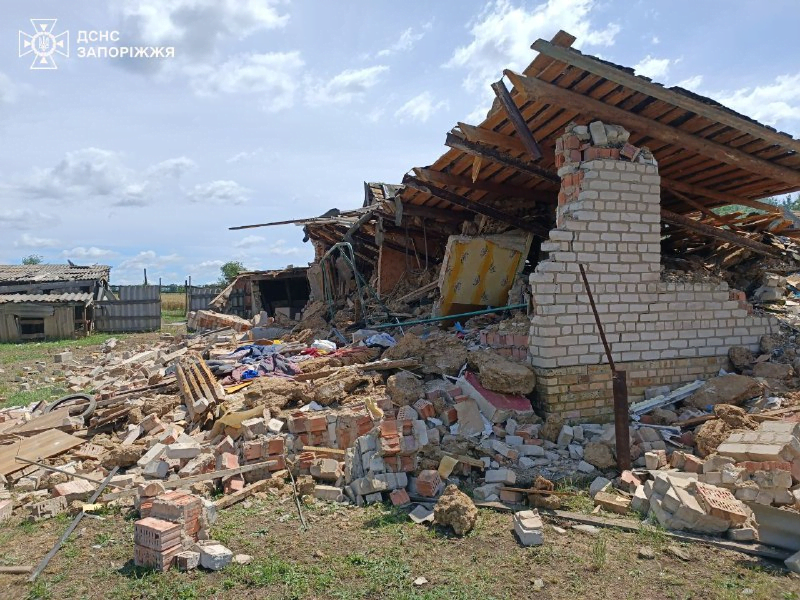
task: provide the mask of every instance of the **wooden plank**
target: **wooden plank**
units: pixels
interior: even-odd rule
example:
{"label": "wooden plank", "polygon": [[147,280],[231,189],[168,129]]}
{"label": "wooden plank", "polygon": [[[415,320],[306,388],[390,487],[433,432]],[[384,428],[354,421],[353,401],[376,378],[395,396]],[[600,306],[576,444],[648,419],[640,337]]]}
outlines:
{"label": "wooden plank", "polygon": [[471,142],[452,133],[447,133],[445,144],[451,148],[462,151],[472,156],[480,156],[505,166],[527,174],[534,177],[560,185],[560,179],[557,174],[540,167],[533,165],[490,147],[484,145]]}
{"label": "wooden plank", "polygon": [[[682,541],[704,543],[719,548],[752,555],[783,561],[791,555],[791,551],[776,548],[757,543],[743,543],[687,532],[679,532],[667,530],[663,534]],[[581,523],[603,527],[615,527],[624,531],[635,532],[641,530],[642,523],[633,519],[596,517],[569,511],[554,510],[542,513],[546,516],[551,515],[561,518]]]}
{"label": "wooden plank", "polygon": [[304,445],[301,452],[308,452],[321,453],[344,457],[345,453],[345,450],[334,448],[321,447]]}
{"label": "wooden plank", "polygon": [[486,216],[521,230],[526,231],[545,239],[549,238],[549,231],[542,225],[522,221],[517,217],[483,204],[479,204],[452,192],[424,182],[416,178],[406,175],[403,180],[403,184],[466,209],[478,214]]}
{"label": "wooden plank", "polygon": [[636,91],[694,113],[709,120],[726,125],[753,136],[800,153],[800,141],[761,125],[740,117],[722,108],[711,105],[677,92],[652,83],[641,78],[573,50],[560,47],[542,38],[533,43],[532,48],[541,54],[615,82]]}
{"label": "wooden plank", "polygon": [[214,506],[219,509],[223,509],[231,506],[258,492],[262,491],[267,488],[267,487],[271,480],[265,479],[251,484],[240,490],[231,494],[226,495],[214,502]]}
{"label": "wooden plank", "polygon": [[726,230],[704,224],[684,216],[662,209],[661,212],[661,217],[663,221],[700,233],[707,236],[741,246],[763,255],[773,257],[780,257],[781,253],[777,250],[767,245]]}
{"label": "wooden plank", "polygon": [[13,434],[40,430],[41,431],[61,426],[63,420],[69,416],[70,409],[65,407],[35,417],[26,423],[4,432],[8,434]]}
{"label": "wooden plank", "polygon": [[530,156],[535,160],[542,159],[542,153],[538,143],[533,136],[525,120],[504,83],[501,79],[500,81],[490,84],[498,100],[505,111],[515,130],[521,142]]}
{"label": "wooden plank", "polygon": [[666,178],[662,176],[661,181],[662,186],[670,190],[674,190],[710,199],[722,204],[729,205],[742,205],[769,213],[778,215],[782,215],[782,211],[779,207],[755,200],[744,198],[730,194],[716,191],[702,186],[687,183]]}
{"label": "wooden plank", "polygon": [[764,177],[769,177],[783,183],[787,183],[800,189],[800,171],[795,170],[754,156],[733,148],[694,135],[646,117],[632,113],[587,96],[545,82],[537,79],[523,76],[506,69],[504,73],[529,100],[536,100],[558,105],[562,108],[575,111],[592,119],[602,119],[663,141],[679,145],[685,148],[727,164],[733,165]]}
{"label": "wooden plank", "polygon": [[[420,179],[427,182],[442,185],[459,187],[474,190],[490,192],[501,195],[521,198],[552,204],[557,202],[557,193],[548,194],[544,192],[501,182],[478,180],[473,182],[470,178],[463,177],[426,168],[414,168],[413,172]],[[408,209],[412,205],[406,204],[404,209]],[[502,136],[507,139],[514,139],[507,136]]]}
{"label": "wooden plank", "polygon": [[33,565],[20,565],[18,566],[0,566],[0,574],[25,574],[30,573],[33,569]]}
{"label": "wooden plank", "polygon": [[58,455],[70,449],[85,443],[83,439],[73,436],[56,429],[52,429],[23,439],[16,443],[0,447],[0,473],[4,476],[24,468],[15,458],[19,456],[32,460],[38,458],[46,458]]}
{"label": "wooden plank", "polygon": [[[165,489],[176,489],[199,482],[211,480],[240,474],[277,465],[277,461],[262,461],[262,462],[246,465],[231,469],[221,470],[190,477],[175,480],[161,481]],[[131,489],[104,495],[101,501],[105,502],[124,497],[137,494],[137,489]]]}

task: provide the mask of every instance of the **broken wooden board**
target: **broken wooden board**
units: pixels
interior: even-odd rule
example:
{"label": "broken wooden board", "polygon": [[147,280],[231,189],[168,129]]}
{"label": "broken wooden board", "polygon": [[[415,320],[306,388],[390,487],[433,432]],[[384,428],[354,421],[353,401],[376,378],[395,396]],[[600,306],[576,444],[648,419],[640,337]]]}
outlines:
{"label": "broken wooden board", "polygon": [[53,429],[37,434],[31,437],[21,439],[17,442],[0,447],[0,474],[7,475],[26,467],[15,459],[19,456],[32,460],[55,456],[75,447],[85,443],[85,440],[63,432],[57,429]]}
{"label": "broken wooden board", "polygon": [[61,426],[65,418],[69,418],[70,408],[64,407],[53,411],[33,418],[28,422],[12,429],[6,432],[8,434],[14,434],[33,431],[42,431],[47,430]]}
{"label": "broken wooden board", "polygon": [[[704,543],[719,548],[756,556],[782,561],[791,556],[793,552],[758,543],[751,543],[737,542],[689,532],[666,530],[665,534],[673,538],[683,541]],[[615,527],[627,531],[640,531],[643,522],[631,519],[597,517],[569,511],[554,510],[554,511],[541,511],[542,516],[553,516],[586,524],[604,527]]]}
{"label": "broken wooden board", "polygon": [[266,489],[271,480],[265,479],[256,482],[247,486],[241,490],[224,496],[214,502],[214,506],[218,509],[226,508],[235,504],[256,493]]}

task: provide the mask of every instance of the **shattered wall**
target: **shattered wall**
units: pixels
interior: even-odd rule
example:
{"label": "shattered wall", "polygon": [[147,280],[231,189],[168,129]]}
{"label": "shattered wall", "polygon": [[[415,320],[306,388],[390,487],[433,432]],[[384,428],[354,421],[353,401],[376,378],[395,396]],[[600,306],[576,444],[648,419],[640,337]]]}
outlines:
{"label": "shattered wall", "polygon": [[[537,390],[544,409],[578,421],[613,415],[610,373],[578,267],[583,263],[617,367],[628,371],[630,401],[641,399],[645,386],[679,384],[697,377],[711,376],[727,363],[727,349],[738,344],[756,349],[760,336],[778,328],[776,320],[748,315],[726,283],[665,283],[660,281],[660,179],[655,161],[629,162],[618,149],[590,147],[574,133],[568,133],[559,140],[562,186],[556,226],[541,249],[550,253],[530,277],[534,307],[530,340],[531,363],[538,374]],[[629,152],[634,158],[641,153]]]}

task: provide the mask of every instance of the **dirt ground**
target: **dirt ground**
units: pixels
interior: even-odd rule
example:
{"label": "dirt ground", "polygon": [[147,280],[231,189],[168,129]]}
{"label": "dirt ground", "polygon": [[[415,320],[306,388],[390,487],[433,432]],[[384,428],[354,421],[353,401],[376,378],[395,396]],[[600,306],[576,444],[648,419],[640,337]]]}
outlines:
{"label": "dirt ground", "polygon": [[[304,510],[311,527],[303,532],[291,497],[266,494],[222,511],[211,533],[235,552],[253,555],[250,565],[230,566],[221,572],[155,573],[133,567],[133,522],[138,517],[131,507],[109,509],[99,517],[86,517],[35,584],[25,583],[25,576],[0,575],[0,598],[27,598],[204,599],[208,598],[387,599],[623,598],[628,599],[800,599],[800,576],[787,573],[782,565],[699,544],[679,545],[691,558],[685,562],[668,549],[675,542],[662,531],[645,525],[636,534],[605,528],[595,535],[571,529],[568,524],[546,517],[545,542],[541,547],[523,548],[514,537],[510,514],[481,509],[476,529],[464,538],[455,538],[445,530],[412,524],[405,512],[382,505],[360,508],[311,501]],[[26,523],[17,515],[0,527],[0,565],[37,565],[72,520],[66,515],[38,523]],[[50,355],[71,346],[79,353],[95,353],[105,337],[90,344],[59,343],[12,347],[0,345],[0,361],[7,374],[20,372],[21,365],[42,359],[46,373],[55,372]],[[158,333],[120,337],[127,350],[157,338]],[[567,508],[589,512],[591,502],[582,491]],[[640,548],[652,548],[655,559],[638,558]],[[551,525],[565,526],[567,533],[558,533]],[[413,583],[422,576],[428,581],[420,585]]]}

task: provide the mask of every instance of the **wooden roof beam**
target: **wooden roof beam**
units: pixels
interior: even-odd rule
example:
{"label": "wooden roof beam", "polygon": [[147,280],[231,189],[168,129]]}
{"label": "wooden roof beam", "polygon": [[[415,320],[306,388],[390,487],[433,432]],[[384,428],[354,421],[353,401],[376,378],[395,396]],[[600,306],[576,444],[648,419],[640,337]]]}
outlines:
{"label": "wooden roof beam", "polygon": [[458,150],[473,156],[479,156],[534,177],[555,183],[560,185],[560,179],[557,174],[540,167],[533,165],[509,155],[503,152],[485,145],[471,142],[452,133],[448,133],[446,139],[445,144],[451,148]]}
{"label": "wooden roof beam", "polygon": [[800,141],[733,114],[722,108],[711,105],[648,81],[573,50],[540,39],[533,43],[532,48],[541,54],[604,78],[639,92],[658,99],[708,119],[731,127],[758,138],[800,153]]}
{"label": "wooden roof beam", "polygon": [[719,192],[700,186],[669,179],[662,177],[661,182],[662,187],[671,190],[706,198],[725,205],[741,205],[760,210],[773,214],[781,215],[783,214],[780,208],[760,201],[743,198],[729,194]]}
{"label": "wooden roof beam", "polygon": [[528,99],[554,104],[593,118],[602,119],[663,141],[673,143],[721,162],[739,167],[764,177],[769,177],[781,182],[788,183],[800,189],[800,172],[753,156],[749,154],[685,132],[667,125],[604,103],[595,99],[545,82],[537,79],[523,76],[506,69],[505,74]]}
{"label": "wooden roof beam", "polygon": [[522,221],[517,217],[486,205],[477,203],[457,194],[422,181],[414,177],[406,175],[403,180],[404,185],[466,209],[472,212],[486,216],[521,230],[526,231],[545,239],[549,238],[549,230],[543,226]]}
{"label": "wooden roof beam", "polygon": [[457,187],[488,192],[504,196],[521,198],[539,203],[555,204],[558,200],[555,192],[550,194],[537,190],[530,189],[501,182],[479,180],[473,181],[469,178],[424,168],[414,168],[413,171],[417,178],[433,184]]}
{"label": "wooden roof beam", "polygon": [[509,120],[513,125],[519,139],[525,148],[527,152],[534,160],[538,160],[542,158],[542,153],[538,143],[532,134],[526,122],[519,109],[512,98],[509,91],[502,80],[492,83],[491,86],[498,100],[504,109]]}
{"label": "wooden roof beam", "polygon": [[767,245],[726,230],[704,224],[682,215],[679,215],[663,209],[661,211],[661,217],[663,221],[695,232],[713,238],[734,244],[739,247],[743,247],[751,250],[759,254],[772,257],[780,257],[781,253],[777,250]]}

